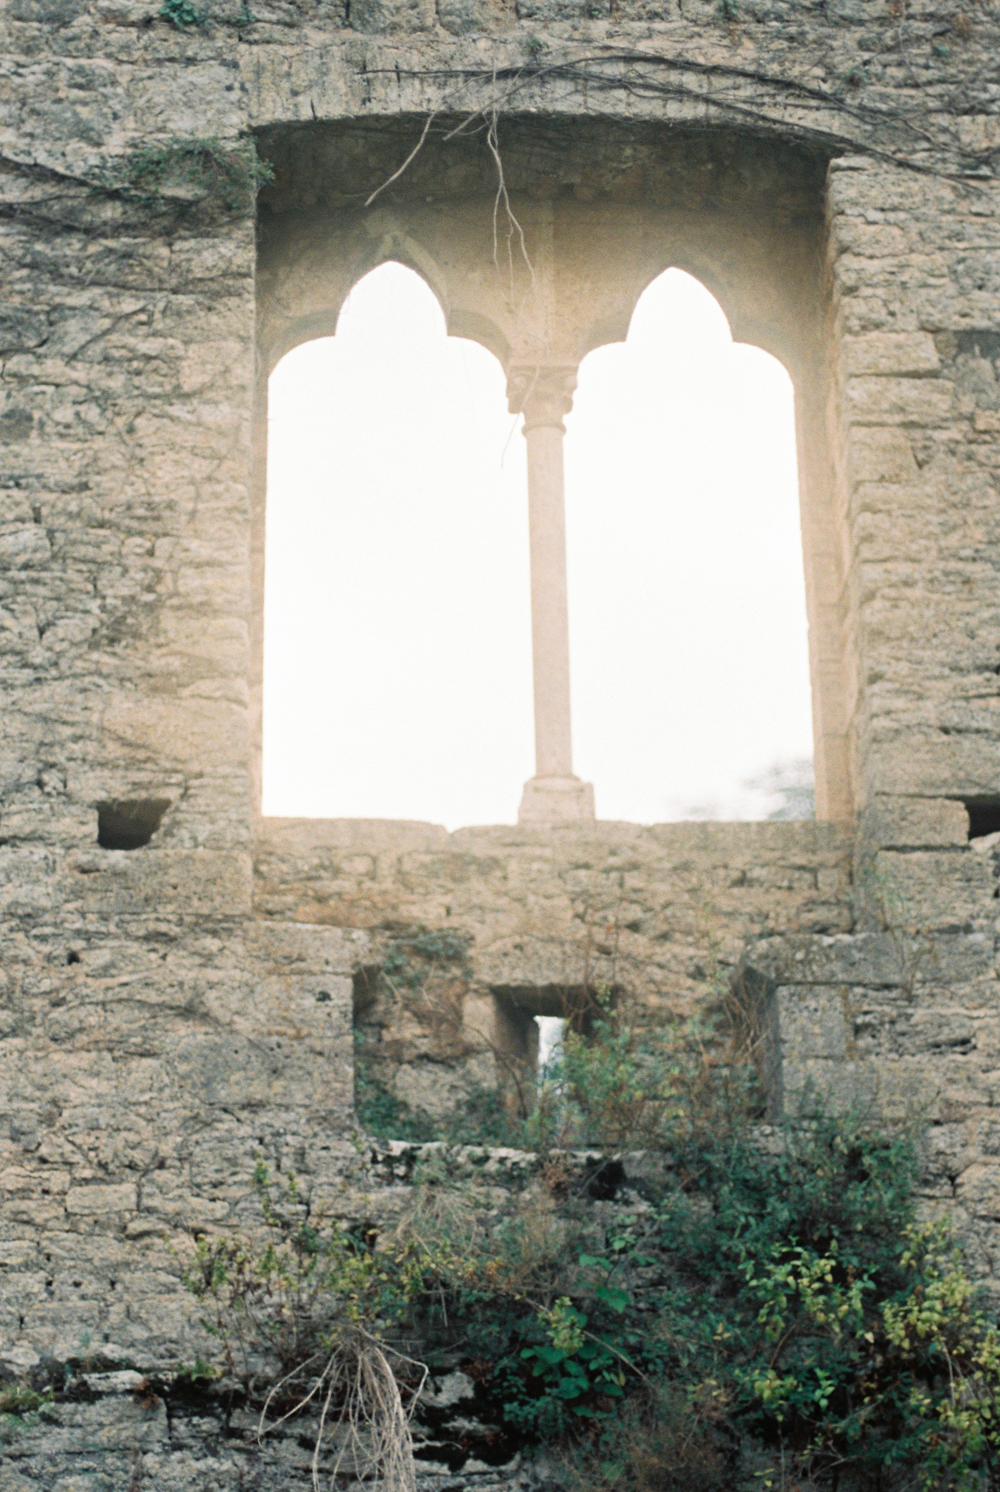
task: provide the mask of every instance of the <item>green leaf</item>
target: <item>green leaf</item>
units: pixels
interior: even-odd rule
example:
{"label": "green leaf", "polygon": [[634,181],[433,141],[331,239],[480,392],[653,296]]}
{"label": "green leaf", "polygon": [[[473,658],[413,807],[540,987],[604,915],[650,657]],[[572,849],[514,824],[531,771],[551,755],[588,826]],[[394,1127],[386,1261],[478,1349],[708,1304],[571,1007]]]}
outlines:
{"label": "green leaf", "polygon": [[555,1393],[560,1399],[567,1400],[578,1397],[589,1389],[589,1380],[564,1377],[556,1386]]}

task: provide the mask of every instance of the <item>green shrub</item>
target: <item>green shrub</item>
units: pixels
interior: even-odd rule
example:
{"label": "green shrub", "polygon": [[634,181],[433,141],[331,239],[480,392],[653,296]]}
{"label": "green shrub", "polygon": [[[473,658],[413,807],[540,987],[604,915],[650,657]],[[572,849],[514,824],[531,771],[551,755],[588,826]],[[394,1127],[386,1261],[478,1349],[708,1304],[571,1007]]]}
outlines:
{"label": "green shrub", "polygon": [[617,1005],[610,993],[592,995],[589,1029],[582,1030],[569,1022],[557,1052],[540,1076],[535,1110],[525,1132],[534,1147],[596,1146],[607,1150],[674,1149],[700,1132],[740,1129],[762,1108],[756,1072],[748,1056],[748,1034],[733,1007],[713,1020],[690,1021],[651,1031],[629,1022],[629,1007]]}
{"label": "green shrub", "polygon": [[[851,1492],[1000,1488],[1000,1341],[945,1223],[920,1224],[915,1211],[916,1150],[912,1135],[881,1133],[850,1117],[757,1131],[748,1120],[758,1099],[752,1065],[715,1035],[683,1030],[654,1039],[631,1031],[607,1009],[587,1040],[570,1034],[552,1071],[549,1119],[537,1121],[535,1178],[501,1204],[492,1178],[456,1180],[445,1154],[416,1172],[409,1209],[391,1236],[352,1233],[289,1184],[279,1206],[266,1173],[257,1174],[266,1242],[242,1237],[200,1242],[188,1286],[216,1311],[208,1319],[253,1394],[280,1391],[300,1405],[346,1342],[378,1344],[400,1387],[395,1405],[413,1402],[416,1354],[434,1370],[462,1367],[477,1384],[477,1410],[511,1445],[561,1447],[565,1480],[596,1492],[726,1492],[760,1488],[850,1487]],[[622,1149],[636,1137],[664,1152],[658,1191],[592,1200],[587,1171],[550,1144],[555,1133],[575,1133]]]}

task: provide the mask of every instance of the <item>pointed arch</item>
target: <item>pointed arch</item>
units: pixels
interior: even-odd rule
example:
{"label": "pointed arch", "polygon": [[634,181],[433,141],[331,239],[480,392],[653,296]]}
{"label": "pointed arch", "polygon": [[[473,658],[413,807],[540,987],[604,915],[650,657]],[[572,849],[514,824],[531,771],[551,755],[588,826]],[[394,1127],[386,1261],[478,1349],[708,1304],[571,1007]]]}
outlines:
{"label": "pointed arch", "polygon": [[[531,754],[530,652],[524,514],[515,489],[523,477],[520,445],[509,452],[506,485],[499,458],[510,431],[503,369],[481,346],[448,336],[442,305],[422,276],[396,261],[386,261],[359,279],[342,306],[335,335],[300,345],[288,353],[271,376],[263,710],[263,810],[270,815],[416,818],[459,823],[512,820]],[[457,821],[448,801],[462,803]]]}
{"label": "pointed arch", "polygon": [[567,522],[569,543],[575,749],[580,775],[599,784],[602,815],[644,821],[674,817],[716,798],[715,811],[737,817],[767,809],[739,785],[783,758],[812,756],[811,690],[797,481],[794,394],[788,372],[771,354],[734,342],[724,310],[705,285],[673,268],[652,279],[636,303],[625,340],[595,349],[581,363],[573,413],[567,419]]}

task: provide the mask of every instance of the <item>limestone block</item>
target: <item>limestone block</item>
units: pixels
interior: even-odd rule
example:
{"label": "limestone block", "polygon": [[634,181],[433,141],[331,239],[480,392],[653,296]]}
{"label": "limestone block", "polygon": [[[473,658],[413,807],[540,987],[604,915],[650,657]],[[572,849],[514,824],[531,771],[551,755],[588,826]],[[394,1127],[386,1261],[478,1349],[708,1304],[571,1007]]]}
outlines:
{"label": "limestone block", "polygon": [[361,930],[254,919],[247,924],[245,933],[248,958],[272,972],[321,975],[327,972],[352,975],[371,953],[371,937]]}
{"label": "limestone block", "polygon": [[455,35],[462,35],[472,33],[506,31],[516,24],[517,16],[515,7],[510,0],[437,0],[438,21],[445,30]]}
{"label": "limestone block", "polygon": [[871,800],[861,817],[861,831],[863,838],[882,848],[903,849],[965,846],[968,839],[968,814],[962,802],[946,799],[912,798],[879,794]]}
{"label": "limestone block", "polygon": [[682,0],[612,0],[611,9],[612,16],[620,17],[628,21],[643,22],[667,22],[679,19],[682,11]]}
{"label": "limestone block", "polygon": [[237,1009],[230,998],[221,1005],[208,1003],[214,1018],[211,1030],[183,1035],[165,1061],[184,1104],[243,1112],[285,1110],[309,1115],[310,1124],[321,1123],[329,1132],[338,1133],[351,1126],[353,1107],[353,1044],[349,983],[322,976],[261,979],[252,994],[248,990]]}
{"label": "limestone block", "polygon": [[903,430],[891,427],[867,429],[856,427],[850,431],[849,446],[852,473],[856,481],[904,483],[914,480],[919,475],[910,440]]}
{"label": "limestone block", "polygon": [[546,939],[521,935],[498,941],[480,952],[476,959],[476,973],[479,980],[495,989],[561,989],[580,981],[576,949],[565,941],[555,938]]}
{"label": "limestone block", "polygon": [[248,756],[246,710],[223,700],[150,697],[120,695],[107,703],[102,723],[109,756],[135,750],[152,753],[164,767],[175,764],[203,770],[222,765],[242,765]]}
{"label": "limestone block", "polygon": [[611,15],[611,0],[519,0],[518,7],[519,18],[535,25],[550,24],[554,22],[577,22],[592,19],[604,19]]}
{"label": "limestone block", "polygon": [[1000,1222],[1000,1162],[984,1160],[966,1167],[957,1179],[956,1196],[962,1206],[974,1216]]}
{"label": "limestone block", "polygon": [[845,358],[847,372],[851,375],[917,375],[937,372],[940,367],[940,359],[933,338],[925,332],[903,333],[876,332],[850,338],[846,343]]}
{"label": "limestone block", "polygon": [[48,323],[45,316],[29,308],[4,301],[0,303],[0,352],[8,355],[36,347],[45,341],[48,334]]}
{"label": "limestone block", "polygon": [[429,30],[435,23],[435,11],[434,0],[351,0],[350,13],[350,26],[357,31],[376,34],[421,31]]}
{"label": "limestone block", "polygon": [[0,527],[0,570],[17,570],[47,565],[51,557],[51,547],[47,531],[37,523]]}
{"label": "limestone block", "polygon": [[821,1113],[828,1115],[883,1112],[886,1102],[883,1086],[884,1063],[879,1068],[870,1062],[819,1058],[804,1058],[784,1063],[782,1068],[779,1115],[783,1117],[808,1117]]}
{"label": "limestone block", "polygon": [[967,850],[963,852],[908,851],[880,851],[866,876],[865,894],[880,906],[882,914],[891,922],[905,929],[910,936],[923,940],[938,931],[993,932],[996,913],[994,898],[996,883],[990,859]]}
{"label": "limestone block", "polygon": [[849,1019],[849,998],[847,990],[812,987],[782,986],[775,992],[776,1012],[782,1062],[798,1063],[812,1059],[844,1061],[854,1057],[853,1033]]}
{"label": "limestone block", "polygon": [[865,782],[868,792],[897,796],[936,798],[961,798],[994,795],[1000,778],[1000,742],[983,736],[921,734],[897,739],[873,741],[867,749],[864,765]]}
{"label": "limestone block", "polygon": [[920,426],[933,426],[945,423],[954,416],[952,384],[940,379],[858,376],[849,379],[845,387],[846,412],[848,417],[860,424],[879,426],[891,421]]}
{"label": "limestone block", "polygon": [[917,985],[948,987],[961,992],[963,998],[993,999],[992,986],[996,978],[996,958],[991,930],[987,932],[922,934],[914,941],[915,961],[915,980]]}
{"label": "limestone block", "polygon": [[189,851],[155,849],[150,846],[131,851],[105,850],[81,851],[67,858],[67,867],[59,883],[66,901],[88,912],[200,916],[219,918],[244,918],[250,911],[251,870],[249,857],[245,852]]}
{"label": "limestone block", "polygon": [[136,1209],[137,1196],[135,1184],[76,1186],[69,1189],[64,1199],[67,1213],[88,1216],[96,1216],[109,1213],[132,1212]]}
{"label": "limestone block", "polygon": [[858,218],[837,214],[831,222],[831,236],[838,252],[855,254],[860,257],[875,259],[896,256],[904,252],[906,247],[906,237],[902,227],[868,222]]}
{"label": "limestone block", "polygon": [[963,1009],[937,1007],[918,1009],[913,1012],[909,1033],[909,1049],[915,1054],[929,1054],[947,1050],[965,1052],[970,1052],[976,1049],[976,1024]]}
{"label": "limestone block", "polygon": [[747,966],[758,971],[776,984],[835,986],[865,986],[892,987],[904,983],[905,972],[897,943],[886,933],[867,933],[809,937],[785,937],[778,939],[762,939],[748,946],[745,957]]}

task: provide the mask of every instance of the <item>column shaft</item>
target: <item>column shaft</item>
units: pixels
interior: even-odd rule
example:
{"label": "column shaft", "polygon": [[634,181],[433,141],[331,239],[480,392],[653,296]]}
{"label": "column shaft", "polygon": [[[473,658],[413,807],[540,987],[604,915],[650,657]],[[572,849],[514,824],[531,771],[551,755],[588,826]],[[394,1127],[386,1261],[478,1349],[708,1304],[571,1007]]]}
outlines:
{"label": "column shaft", "polygon": [[536,776],[540,777],[571,777],[572,767],[568,620],[562,426],[546,424],[525,428],[527,442]]}
{"label": "column shaft", "polygon": [[511,411],[523,413],[528,462],[529,531],[530,542],[536,775],[526,785],[519,815],[519,821],[545,823],[594,818],[593,789],[573,776],[572,761],[563,447],[565,414],[569,411],[576,382],[575,368],[557,367],[520,368],[511,372],[509,387]]}

